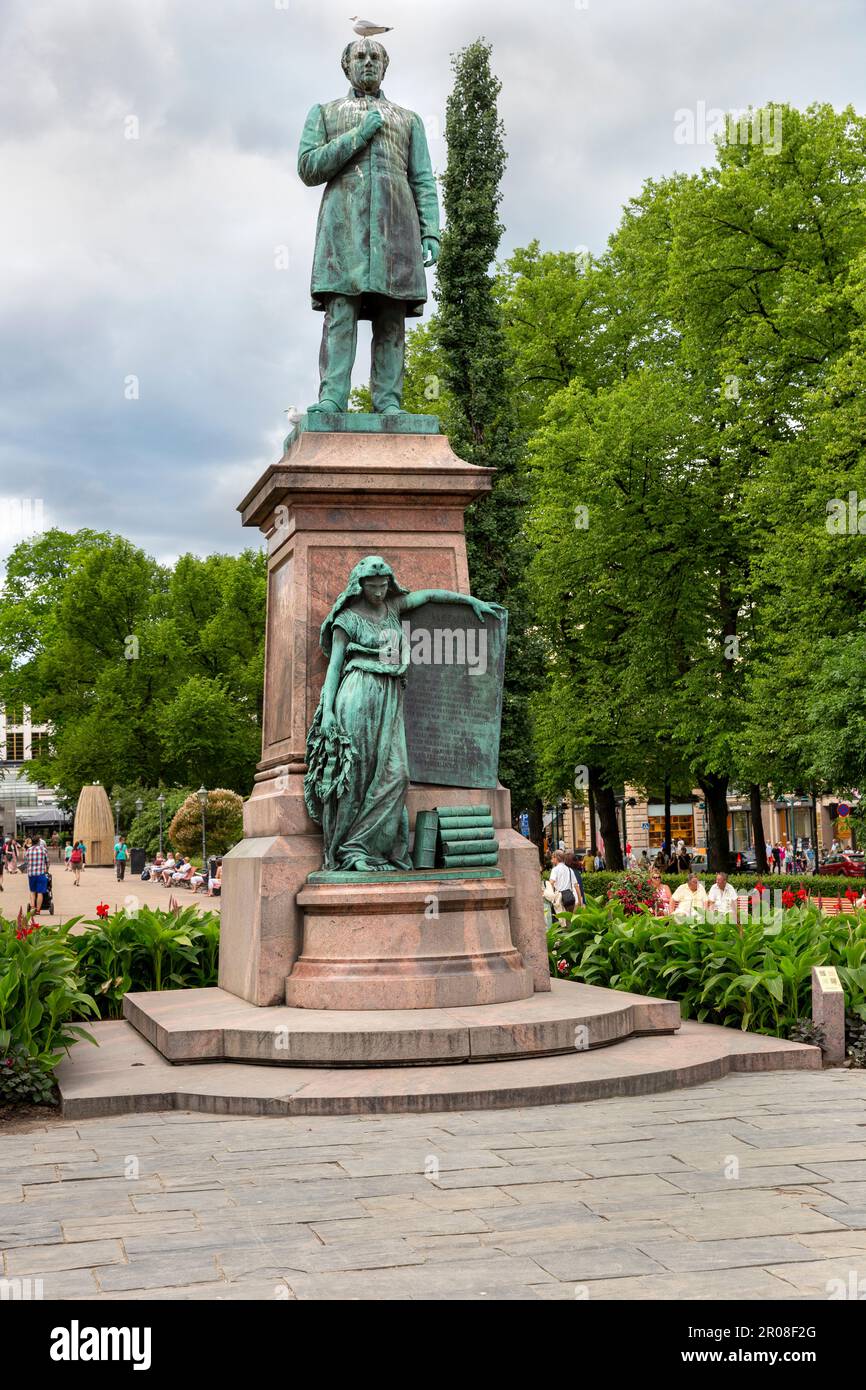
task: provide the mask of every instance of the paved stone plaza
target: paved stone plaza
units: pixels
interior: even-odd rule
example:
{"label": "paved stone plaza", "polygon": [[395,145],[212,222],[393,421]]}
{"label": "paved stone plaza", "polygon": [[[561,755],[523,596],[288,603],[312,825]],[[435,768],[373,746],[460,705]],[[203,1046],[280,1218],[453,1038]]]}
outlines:
{"label": "paved stone plaza", "polygon": [[866,1072],[836,1071],[732,1076],[714,1084],[655,1096],[489,1112],[346,1118],[243,1119],[174,1112],[75,1122],[20,1122],[0,1138],[0,1240],[6,1277],[41,1278],[45,1299],[555,1299],[829,1299],[866,1293]]}

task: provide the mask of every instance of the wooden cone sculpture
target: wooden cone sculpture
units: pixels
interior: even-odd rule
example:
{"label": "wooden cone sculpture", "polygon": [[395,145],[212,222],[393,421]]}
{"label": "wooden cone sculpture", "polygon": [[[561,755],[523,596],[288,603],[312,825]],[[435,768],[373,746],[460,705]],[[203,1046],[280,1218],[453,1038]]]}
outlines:
{"label": "wooden cone sculpture", "polygon": [[83,840],[86,847],[86,865],[92,867],[111,866],[114,858],[115,829],[110,802],[105,787],[99,784],[83,786],[76,807],[73,833],[75,841]]}

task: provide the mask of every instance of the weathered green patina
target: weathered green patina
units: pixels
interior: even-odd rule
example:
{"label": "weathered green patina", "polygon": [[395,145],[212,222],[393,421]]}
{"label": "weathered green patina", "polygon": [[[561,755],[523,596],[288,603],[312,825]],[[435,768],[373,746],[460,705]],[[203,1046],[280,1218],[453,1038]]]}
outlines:
{"label": "weathered green patina", "polygon": [[284,443],[286,449],[297,436],[305,432],[319,433],[326,432],[349,433],[414,434],[439,434],[439,416],[404,412],[384,415],[356,411],[332,414],[317,411],[310,414],[303,414],[293,426]]}
{"label": "weathered green patina", "polygon": [[373,320],[371,390],[376,413],[395,414],[401,411],[406,317],[421,315],[427,296],[425,267],[436,263],[439,245],[439,213],[436,186],[423,125],[418,114],[389,102],[380,87],[389,59],[381,44],[367,38],[347,45],[341,63],[352,86],[345,97],[312,108],[307,118],[298,151],[298,173],[307,186],[326,184],[318,219],[311,286],[313,307],[326,313],[320,360],[320,396],[314,410],[347,411],[360,317]]}
{"label": "weathered green patina", "polygon": [[403,712],[403,695],[409,664],[409,651],[402,626],[403,615],[429,602],[469,605],[479,620],[499,612],[469,595],[440,590],[407,591],[398,583],[390,566],[379,556],[367,556],[352,569],[348,583],[322,625],[320,642],[330,661],[321,696],[308,736],[305,797],[310,816],[322,826],[324,841],[324,870],[350,872],[410,870],[408,817],[405,807],[409,768]]}

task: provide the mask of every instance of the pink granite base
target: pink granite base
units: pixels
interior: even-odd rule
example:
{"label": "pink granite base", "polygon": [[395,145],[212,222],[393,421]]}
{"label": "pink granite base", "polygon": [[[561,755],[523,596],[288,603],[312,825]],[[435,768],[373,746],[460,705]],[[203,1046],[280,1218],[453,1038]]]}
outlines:
{"label": "pink granite base", "polygon": [[219,974],[219,985],[224,989],[256,1005],[267,1006],[283,1003],[285,981],[301,949],[302,921],[296,899],[309,874],[321,865],[321,837],[316,835],[272,836],[243,839],[223,860]]}
{"label": "pink granite base", "polygon": [[512,942],[532,976],[536,992],[549,992],[551,986],[537,846],[512,828],[510,791],[500,784],[495,788],[460,788],[412,784],[407,795],[407,806],[413,831],[418,811],[451,805],[489,805],[492,809],[499,850],[499,865],[506,880],[514,891],[509,910]]}
{"label": "pink granite base", "polygon": [[323,1010],[386,1010],[446,1008],[505,1003],[532,995],[533,979],[511,940],[509,909],[514,892],[503,879],[460,881],[307,885],[296,898],[303,917],[303,950],[286,982],[285,1002],[293,1007]]}

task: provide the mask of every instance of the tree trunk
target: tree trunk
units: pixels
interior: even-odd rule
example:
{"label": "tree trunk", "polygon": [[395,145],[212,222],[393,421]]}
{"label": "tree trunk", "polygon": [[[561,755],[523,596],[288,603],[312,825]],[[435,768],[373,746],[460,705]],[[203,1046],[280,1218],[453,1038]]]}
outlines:
{"label": "tree trunk", "polygon": [[767,850],[762,817],[761,796],[760,786],[752,782],[749,788],[750,806],[753,835],[753,841],[756,859],[756,868],[759,875],[766,873],[767,857]]}
{"label": "tree trunk", "polygon": [[721,871],[728,872],[730,865],[730,852],[727,822],[727,792],[729,777],[711,773],[706,773],[697,779],[706,801],[707,821],[707,838],[708,868],[716,872]]}
{"label": "tree trunk", "polygon": [[602,782],[602,769],[590,766],[589,771],[590,786],[592,787],[598,813],[601,832],[604,842],[604,854],[606,869],[611,870],[622,870],[624,866],[617,813],[616,800],[613,789]]}
{"label": "tree trunk", "polygon": [[544,859],[543,848],[543,802],[537,798],[530,804],[529,815],[529,837],[536,846],[538,852],[540,865],[543,866]]}
{"label": "tree trunk", "polygon": [[590,852],[594,858],[598,850],[597,849],[596,808],[594,791],[591,786],[588,789],[588,804],[590,824]]}
{"label": "tree trunk", "polygon": [[664,785],[664,850],[666,857],[670,856],[672,849],[671,806],[671,790],[670,779],[666,777]]}

